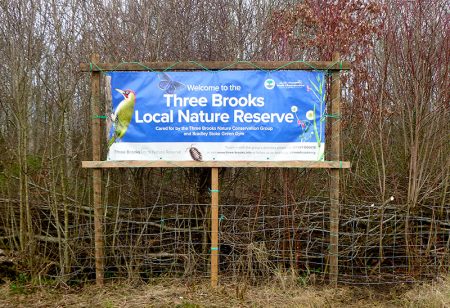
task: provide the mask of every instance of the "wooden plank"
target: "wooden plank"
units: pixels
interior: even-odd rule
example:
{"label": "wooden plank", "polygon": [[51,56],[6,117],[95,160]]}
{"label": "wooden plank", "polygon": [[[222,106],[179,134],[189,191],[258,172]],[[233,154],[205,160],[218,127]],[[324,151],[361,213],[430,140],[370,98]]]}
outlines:
{"label": "wooden plank", "polygon": [[[102,198],[101,199],[102,191],[102,169],[93,169],[93,201],[94,211],[95,253],[96,275],[96,283],[99,287],[104,285],[104,242],[102,218],[103,217]],[[94,70],[91,74],[91,111],[93,116],[100,114],[100,72]],[[101,144],[101,123],[99,118],[93,118],[91,123],[92,145],[92,156],[95,161],[102,159],[100,150]],[[99,62],[99,55],[95,54],[91,58],[91,62]]]}
{"label": "wooden plank", "polygon": [[100,169],[105,168],[161,168],[159,167],[170,168],[187,167],[191,168],[202,167],[215,167],[246,168],[312,168],[319,169],[323,168],[328,169],[345,169],[350,168],[350,162],[346,161],[204,161],[200,162],[194,161],[82,161],[82,168],[96,168]]}
{"label": "wooden plank", "polygon": [[211,70],[220,70],[224,69],[231,70],[256,70],[260,69],[269,70],[274,70],[278,69],[287,70],[348,70],[352,67],[349,61],[312,61],[308,62],[302,61],[297,62],[293,61],[258,61],[254,62],[238,61],[200,61],[196,62],[192,61],[176,62],[157,62],[135,63],[99,63],[91,60],[91,63],[80,63],[80,70],[84,72],[96,71],[147,71],[151,70],[160,71],[168,69],[173,70],[197,70],[202,71],[206,69]]}
{"label": "wooden plank", "polygon": [[[338,266],[338,262],[339,226],[339,209],[340,187],[340,169],[333,169],[329,171],[331,176],[330,181],[330,245],[330,254],[329,258],[330,262],[330,282],[333,286],[337,286],[339,269]],[[331,119],[331,137],[330,160],[340,160],[341,129],[341,123],[339,117]],[[339,72],[333,72],[331,78],[332,78],[331,91],[331,114],[338,115],[340,116],[340,105],[341,89]],[[333,54],[333,61],[339,61],[340,56],[338,52]]]}
{"label": "wooden plank", "polygon": [[219,208],[218,204],[219,200],[219,187],[218,172],[218,168],[212,168],[211,171],[211,287],[216,288],[218,284],[219,257],[218,252],[219,254],[218,228],[219,224]]}

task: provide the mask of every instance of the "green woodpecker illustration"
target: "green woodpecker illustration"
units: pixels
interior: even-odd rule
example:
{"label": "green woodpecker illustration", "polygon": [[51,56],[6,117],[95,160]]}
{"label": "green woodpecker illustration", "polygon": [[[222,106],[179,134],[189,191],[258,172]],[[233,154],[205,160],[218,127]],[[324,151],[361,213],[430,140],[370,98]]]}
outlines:
{"label": "green woodpecker illustration", "polygon": [[111,116],[111,118],[114,124],[114,131],[113,135],[109,141],[108,146],[109,147],[117,140],[122,138],[125,134],[131,121],[133,115],[136,97],[135,91],[130,90],[126,90],[114,89],[123,95],[124,99],[120,102],[115,111]]}

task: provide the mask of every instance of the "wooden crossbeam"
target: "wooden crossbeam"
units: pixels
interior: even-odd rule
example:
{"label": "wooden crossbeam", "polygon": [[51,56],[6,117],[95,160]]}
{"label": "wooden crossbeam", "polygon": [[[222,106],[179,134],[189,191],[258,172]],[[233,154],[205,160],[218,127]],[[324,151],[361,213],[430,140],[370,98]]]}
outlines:
{"label": "wooden crossbeam", "polygon": [[164,161],[159,161],[82,161],[82,168],[92,168],[96,169],[109,168],[153,168],[162,167],[166,168],[187,167],[210,167],[214,168],[218,167],[245,168],[311,168],[317,169],[319,168],[332,169],[346,169],[350,168],[350,162],[346,161],[204,161],[200,162],[196,161]]}
{"label": "wooden crossbeam", "polygon": [[80,63],[80,70],[83,72],[113,71],[146,71],[150,70],[161,71],[168,69],[173,70],[190,70],[188,71],[219,70],[225,69],[230,70],[256,70],[260,69],[269,70],[328,70],[332,71],[351,70],[351,64],[347,61],[313,61],[309,62],[299,61],[258,61],[254,62],[232,61],[185,61],[183,62],[155,62],[133,63],[126,62],[122,63]]}

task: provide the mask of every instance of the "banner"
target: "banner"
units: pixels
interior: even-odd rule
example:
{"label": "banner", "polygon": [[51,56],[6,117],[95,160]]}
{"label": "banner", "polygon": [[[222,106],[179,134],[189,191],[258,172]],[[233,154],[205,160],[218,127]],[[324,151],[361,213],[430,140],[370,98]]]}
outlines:
{"label": "banner", "polygon": [[323,160],[325,133],[325,77],[323,72],[290,70],[269,72],[252,70],[236,71],[142,72],[110,72],[112,97],[112,124],[109,135],[108,148],[108,160],[156,160],[179,161],[191,160],[204,161],[250,161]]}

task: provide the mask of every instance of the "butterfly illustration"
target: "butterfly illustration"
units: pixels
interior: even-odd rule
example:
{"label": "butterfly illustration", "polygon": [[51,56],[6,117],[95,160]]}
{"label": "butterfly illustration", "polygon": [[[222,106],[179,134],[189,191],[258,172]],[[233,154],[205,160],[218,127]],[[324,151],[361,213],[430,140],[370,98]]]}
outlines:
{"label": "butterfly illustration", "polygon": [[179,82],[172,80],[166,73],[162,72],[158,74],[158,76],[160,80],[159,84],[159,88],[164,91],[168,94],[174,94],[176,90],[180,89],[185,87],[185,85]]}

